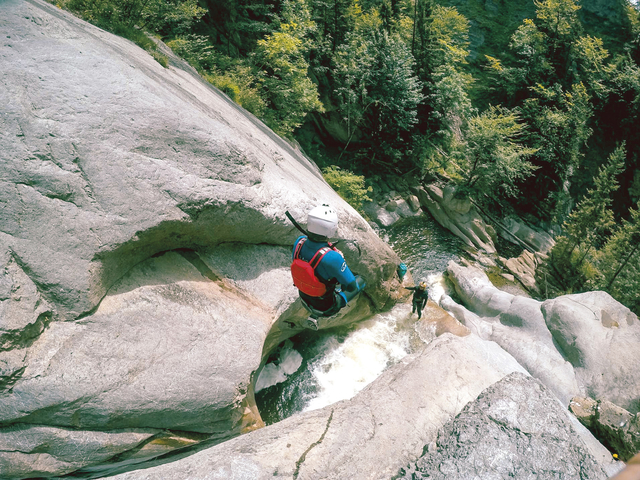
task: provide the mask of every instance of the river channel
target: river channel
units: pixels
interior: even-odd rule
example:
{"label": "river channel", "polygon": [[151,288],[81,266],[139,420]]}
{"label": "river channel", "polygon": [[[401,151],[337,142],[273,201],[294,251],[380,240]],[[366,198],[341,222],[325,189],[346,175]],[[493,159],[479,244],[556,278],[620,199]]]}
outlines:
{"label": "river channel", "polygon": [[[400,304],[387,312],[375,315],[369,319],[354,325],[315,332],[306,330],[283,343],[271,355],[256,384],[256,402],[265,423],[273,424],[298,412],[316,409],[352,397],[375,379],[386,369],[434,338],[434,333],[425,330],[423,324],[416,323],[417,315],[411,315],[411,304]],[[462,241],[443,228],[427,213],[416,217],[404,219],[387,229],[381,229],[378,233],[394,250],[409,268],[415,282],[425,280],[429,285],[430,295],[436,295],[445,287],[442,275],[449,261],[459,259],[464,247]]]}

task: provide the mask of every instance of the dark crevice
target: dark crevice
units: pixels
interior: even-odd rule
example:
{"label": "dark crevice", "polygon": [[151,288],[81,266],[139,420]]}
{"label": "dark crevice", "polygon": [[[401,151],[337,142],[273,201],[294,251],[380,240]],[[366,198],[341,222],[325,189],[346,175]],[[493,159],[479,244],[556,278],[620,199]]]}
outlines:
{"label": "dark crevice", "polygon": [[194,250],[181,248],[174,251],[182,256],[186,260],[194,266],[204,277],[216,282],[221,280],[202,260]]}
{"label": "dark crevice", "polygon": [[301,466],[305,462],[307,454],[314,448],[318,445],[322,443],[327,433],[333,418],[334,410],[332,410],[330,415],[328,419],[326,427],[319,440],[310,445],[300,458],[296,463],[296,468],[293,475],[293,479],[297,480]]}
{"label": "dark crevice", "polygon": [[23,367],[15,371],[10,375],[4,376],[0,382],[0,393],[4,393],[6,391],[11,389],[15,383],[19,380],[26,369],[26,366]]}
{"label": "dark crevice", "polygon": [[[17,331],[7,331],[0,335],[0,352],[18,349],[28,348],[38,339],[40,335],[47,327],[51,321],[53,316],[52,312],[48,310],[40,313],[34,322],[29,324]],[[2,389],[6,379],[4,377],[0,383],[0,390]],[[15,383],[16,378],[11,384]]]}

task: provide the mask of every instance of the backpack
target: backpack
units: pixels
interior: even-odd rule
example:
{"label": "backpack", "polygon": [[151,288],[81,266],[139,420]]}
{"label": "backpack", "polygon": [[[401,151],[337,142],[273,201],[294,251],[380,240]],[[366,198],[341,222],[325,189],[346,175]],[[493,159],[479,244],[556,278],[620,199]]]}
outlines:
{"label": "backpack", "polygon": [[297,245],[294,254],[294,259],[291,265],[291,273],[294,284],[300,291],[312,297],[322,297],[327,291],[327,286],[315,275],[315,269],[322,259],[332,248],[327,246],[318,250],[309,262],[302,260],[299,255],[306,238],[302,238]]}

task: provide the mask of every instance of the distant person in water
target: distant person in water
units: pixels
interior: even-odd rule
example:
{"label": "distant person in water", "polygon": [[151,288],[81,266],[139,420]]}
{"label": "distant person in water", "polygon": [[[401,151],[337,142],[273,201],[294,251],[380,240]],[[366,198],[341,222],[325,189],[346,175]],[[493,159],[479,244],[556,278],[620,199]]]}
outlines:
{"label": "distant person in water", "polygon": [[419,320],[421,318],[422,312],[426,304],[428,299],[428,295],[427,286],[425,282],[420,282],[419,286],[409,287],[404,287],[405,289],[414,291],[412,301],[413,308],[412,309],[412,314],[417,312]]}

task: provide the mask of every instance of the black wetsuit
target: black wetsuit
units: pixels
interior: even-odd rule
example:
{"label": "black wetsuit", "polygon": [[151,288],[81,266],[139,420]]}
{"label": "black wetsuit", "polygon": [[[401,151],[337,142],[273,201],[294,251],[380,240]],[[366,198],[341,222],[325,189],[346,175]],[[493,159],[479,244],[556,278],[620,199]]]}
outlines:
{"label": "black wetsuit", "polygon": [[412,301],[413,306],[412,310],[412,314],[418,312],[418,318],[421,318],[422,311],[426,304],[428,299],[428,292],[426,288],[423,290],[416,286],[417,287],[403,287],[406,289],[414,291]]}

